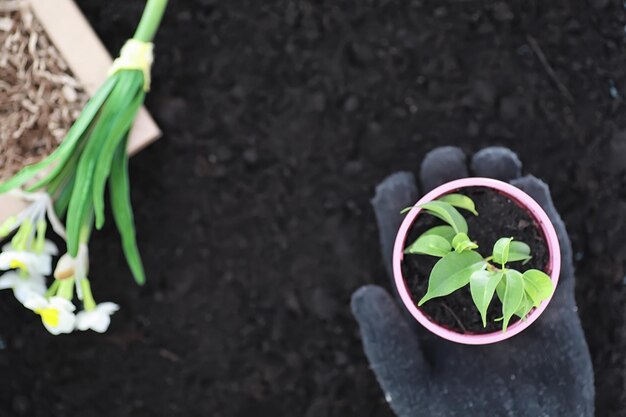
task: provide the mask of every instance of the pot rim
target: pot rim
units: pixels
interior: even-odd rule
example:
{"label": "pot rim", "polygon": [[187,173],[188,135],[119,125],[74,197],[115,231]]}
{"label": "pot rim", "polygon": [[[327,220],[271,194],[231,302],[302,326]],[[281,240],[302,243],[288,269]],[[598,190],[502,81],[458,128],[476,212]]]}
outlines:
{"label": "pot rim", "polygon": [[494,179],[478,177],[470,177],[449,182],[437,187],[423,196],[406,215],[397,233],[393,251],[393,270],[395,285],[404,305],[417,321],[433,333],[445,339],[458,343],[472,345],[481,345],[499,342],[514,336],[529,327],[544,312],[554,293],[538,307],[532,310],[525,320],[520,320],[508,327],[506,332],[499,331],[490,333],[478,334],[462,334],[443,327],[430,319],[419,309],[409,293],[401,268],[407,236],[411,227],[422,210],[418,206],[436,199],[446,194],[468,187],[484,187],[493,189],[505,195],[524,208],[535,221],[543,233],[548,248],[549,256],[547,266],[548,273],[556,290],[558,282],[561,264],[560,246],[556,232],[546,213],[534,199],[520,189],[508,183]]}

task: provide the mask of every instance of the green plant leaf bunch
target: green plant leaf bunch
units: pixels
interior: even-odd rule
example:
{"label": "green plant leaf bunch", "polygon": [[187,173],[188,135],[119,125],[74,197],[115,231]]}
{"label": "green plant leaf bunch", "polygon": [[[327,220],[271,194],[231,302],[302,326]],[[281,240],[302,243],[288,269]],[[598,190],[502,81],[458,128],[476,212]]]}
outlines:
{"label": "green plant leaf bunch", "polygon": [[134,219],[130,198],[127,149],[129,133],[135,118],[143,102],[150,83],[150,66],[152,62],[152,40],[160,23],[168,0],[148,0],[138,27],[133,37],[127,44],[131,43],[147,53],[137,53],[130,48],[127,55],[123,49],[108,78],[89,101],[63,141],[55,151],[42,161],[26,167],[0,186],[0,194],[22,186],[29,192],[44,190],[55,200],[55,212],[60,217],[65,216],[67,235],[67,250],[70,256],[77,257],[80,244],[88,242],[92,227],[102,228],[105,222],[105,191],[108,184],[113,217],[121,237],[123,250],[131,271],[136,281],[141,284],[145,281],[145,274],[136,242]]}

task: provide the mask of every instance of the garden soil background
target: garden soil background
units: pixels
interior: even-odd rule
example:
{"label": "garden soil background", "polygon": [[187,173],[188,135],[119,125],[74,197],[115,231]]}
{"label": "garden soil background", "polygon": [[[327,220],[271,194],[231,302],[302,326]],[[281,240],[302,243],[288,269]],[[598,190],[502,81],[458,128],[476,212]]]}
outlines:
{"label": "garden soil background", "polygon": [[[0,416],[83,416],[234,416],[392,416],[361,350],[358,330],[348,308],[351,293],[363,283],[389,285],[379,253],[374,216],[369,201],[378,182],[397,169],[417,172],[424,153],[437,146],[452,144],[471,152],[491,144],[506,145],[520,154],[527,171],[547,180],[572,237],[577,267],[577,298],[595,369],[598,416],[626,416],[626,321],[626,103],[625,9],[621,1],[603,0],[576,1],[372,0],[336,1],[174,0],[158,35],[152,90],[146,103],[164,130],[164,137],[130,162],[140,248],[146,264],[148,283],[142,288],[135,286],[124,262],[112,221],[92,237],[92,276],[97,299],[121,304],[107,335],[88,333],[54,338],[5,291],[0,302]],[[77,1],[113,55],[134,30],[143,0]]]}

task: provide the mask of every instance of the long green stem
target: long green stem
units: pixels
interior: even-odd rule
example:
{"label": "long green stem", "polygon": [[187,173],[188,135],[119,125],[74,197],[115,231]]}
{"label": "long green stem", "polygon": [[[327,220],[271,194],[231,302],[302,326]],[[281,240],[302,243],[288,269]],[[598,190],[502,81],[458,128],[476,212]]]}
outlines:
{"label": "long green stem", "polygon": [[159,26],[167,4],[167,0],[148,0],[139,24],[137,29],[133,38],[140,41],[147,42],[151,42]]}
{"label": "long green stem", "polygon": [[62,281],[55,279],[52,283],[49,288],[46,292],[45,295],[46,298],[49,298],[55,295]]}
{"label": "long green stem", "polygon": [[92,294],[89,280],[87,278],[83,278],[80,282],[83,294],[83,301],[84,307],[86,311],[91,311],[95,309],[97,305]]}
{"label": "long green stem", "polygon": [[73,298],[74,278],[68,278],[70,279],[56,280],[60,282],[56,295],[71,301]]}

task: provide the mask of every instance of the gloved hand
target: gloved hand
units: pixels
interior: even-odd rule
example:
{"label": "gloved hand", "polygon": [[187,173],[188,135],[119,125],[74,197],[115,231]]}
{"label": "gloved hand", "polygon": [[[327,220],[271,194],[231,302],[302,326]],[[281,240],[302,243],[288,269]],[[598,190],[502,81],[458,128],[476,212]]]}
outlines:
{"label": "gloved hand", "polygon": [[[554,224],[560,241],[562,260],[561,274],[554,297],[540,318],[522,333],[502,342],[490,345],[474,346],[455,344],[427,332],[380,287],[371,285],[360,288],[352,295],[352,311],[360,326],[365,353],[391,407],[399,417],[497,417],[504,416],[527,417],[592,417],[594,408],[594,390],[591,360],[578,315],[574,295],[574,274],[571,245],[563,223],[554,206],[547,185],[533,176],[521,177],[521,164],[514,153],[504,147],[485,148],[473,156],[470,166],[472,175],[499,179],[510,182],[530,195],[541,205]],[[393,244],[402,218],[400,209],[413,205],[419,197],[413,174],[401,172],[386,178],[377,188],[373,203],[379,227],[383,257],[390,276]],[[425,157],[421,169],[422,190],[426,192],[447,181],[469,176],[466,157],[459,148],[446,147],[434,150]]]}

